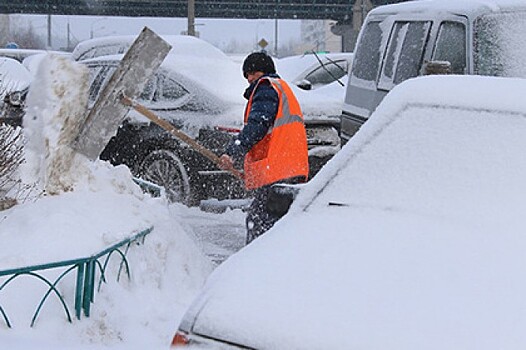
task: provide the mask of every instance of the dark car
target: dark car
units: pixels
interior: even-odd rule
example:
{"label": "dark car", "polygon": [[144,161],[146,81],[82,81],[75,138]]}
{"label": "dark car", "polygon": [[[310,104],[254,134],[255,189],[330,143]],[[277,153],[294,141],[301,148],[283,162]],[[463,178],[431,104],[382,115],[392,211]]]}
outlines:
{"label": "dark car", "polygon": [[30,73],[21,63],[14,59],[6,57],[0,57],[0,97],[1,101],[0,124],[4,123],[13,126],[21,126],[22,117],[24,112],[23,108],[25,97],[28,91],[32,78]]}

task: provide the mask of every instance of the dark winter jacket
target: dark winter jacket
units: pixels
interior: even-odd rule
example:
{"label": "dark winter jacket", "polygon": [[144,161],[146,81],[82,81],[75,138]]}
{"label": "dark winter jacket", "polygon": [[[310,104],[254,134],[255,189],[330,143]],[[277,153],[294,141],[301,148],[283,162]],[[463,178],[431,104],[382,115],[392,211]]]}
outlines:
{"label": "dark winter jacket", "polygon": [[[278,110],[279,98],[277,93],[267,81],[260,83],[254,94],[251,110],[246,124],[237,136],[228,146],[225,153],[234,159],[235,164],[242,164],[244,158],[248,151],[266,135],[269,129],[273,124]],[[259,79],[250,84],[250,86],[245,90],[244,97],[248,100],[257,84]],[[279,78],[278,74],[269,74],[264,76],[275,78]]]}

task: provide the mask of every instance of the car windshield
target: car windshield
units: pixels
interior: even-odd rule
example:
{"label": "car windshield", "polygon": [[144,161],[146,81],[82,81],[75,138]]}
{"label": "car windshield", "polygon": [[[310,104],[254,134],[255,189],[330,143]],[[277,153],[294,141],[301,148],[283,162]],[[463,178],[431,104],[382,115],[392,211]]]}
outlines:
{"label": "car windshield", "polygon": [[475,23],[474,48],[475,70],[478,74],[495,76],[516,77],[526,78],[526,65],[524,65],[524,58],[526,55],[526,21],[526,12],[514,12],[512,13],[504,13],[485,15],[478,18]]}
{"label": "car windshield", "polygon": [[[494,203],[506,203],[506,207],[514,208],[515,203],[520,203],[522,194],[516,191],[522,181],[509,168],[522,169],[526,164],[519,156],[512,160],[506,156],[521,154],[522,143],[520,134],[526,131],[526,121],[524,114],[504,112],[497,108],[489,109],[474,98],[475,102],[466,103],[462,106],[434,105],[409,104],[400,110],[388,110],[389,121],[376,124],[371,120],[368,128],[364,127],[360,136],[369,135],[368,142],[356,142],[353,149],[348,149],[334,159],[334,176],[324,183],[307,209],[315,211],[323,207],[339,206],[401,211],[430,216],[454,217],[460,220],[468,219],[465,208],[469,208],[469,216],[484,215],[495,212]],[[517,213],[512,213],[513,209],[509,209],[508,215],[516,217]],[[505,184],[509,185],[499,187],[491,184]],[[428,198],[441,198],[430,202]]]}

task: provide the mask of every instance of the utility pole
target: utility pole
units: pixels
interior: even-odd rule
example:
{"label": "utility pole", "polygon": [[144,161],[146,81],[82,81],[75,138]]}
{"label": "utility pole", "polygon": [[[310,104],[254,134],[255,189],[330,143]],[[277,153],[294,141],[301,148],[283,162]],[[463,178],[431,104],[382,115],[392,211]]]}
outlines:
{"label": "utility pole", "polygon": [[69,18],[68,16],[67,27],[67,44],[66,49],[69,50],[71,46],[70,33],[70,23]]}
{"label": "utility pole", "polygon": [[51,25],[51,16],[49,13],[47,16],[47,45],[48,49],[51,49],[52,42],[51,37],[52,30]]}
{"label": "utility pole", "polygon": [[188,0],[188,22],[187,35],[191,36],[195,36],[195,0]]}
{"label": "utility pole", "polygon": [[278,20],[276,15],[275,19],[274,38],[275,36],[274,45],[274,54],[277,58],[278,56]]}

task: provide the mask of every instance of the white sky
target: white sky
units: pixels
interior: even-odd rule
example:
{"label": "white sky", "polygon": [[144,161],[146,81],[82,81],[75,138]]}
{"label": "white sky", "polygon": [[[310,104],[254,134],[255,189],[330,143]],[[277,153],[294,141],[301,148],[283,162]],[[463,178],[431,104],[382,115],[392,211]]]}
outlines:
{"label": "white sky", "polygon": [[[65,46],[66,40],[68,19],[70,24],[70,30],[72,37],[80,41],[90,38],[92,31],[94,37],[128,34],[138,34],[143,27],[147,26],[159,34],[180,34],[187,29],[187,22],[185,18],[161,18],[139,17],[102,17],[80,16],[52,16],[52,46]],[[226,45],[234,39],[241,43],[258,41],[264,37],[273,47],[275,34],[275,20],[210,19],[204,19],[196,18],[196,29],[200,34],[200,38],[220,47]],[[278,44],[300,39],[300,20],[279,20],[278,25]],[[20,23],[25,21],[32,23],[34,29],[47,38],[47,16],[37,15],[11,15],[15,22]]]}

